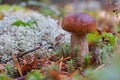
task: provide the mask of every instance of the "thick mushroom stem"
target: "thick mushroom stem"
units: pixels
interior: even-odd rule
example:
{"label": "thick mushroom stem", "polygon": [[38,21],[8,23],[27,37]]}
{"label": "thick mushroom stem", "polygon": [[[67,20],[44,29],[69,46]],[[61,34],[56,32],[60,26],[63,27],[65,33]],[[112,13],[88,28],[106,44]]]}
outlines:
{"label": "thick mushroom stem", "polygon": [[[83,34],[79,35],[76,33],[71,33],[71,54],[72,52],[71,56],[74,57],[76,57],[78,59],[78,63],[82,66],[84,61],[84,57],[87,53],[88,55],[89,50],[88,49],[88,43],[86,39],[86,34]],[[77,50],[78,48],[77,52],[75,51],[77,47]]]}

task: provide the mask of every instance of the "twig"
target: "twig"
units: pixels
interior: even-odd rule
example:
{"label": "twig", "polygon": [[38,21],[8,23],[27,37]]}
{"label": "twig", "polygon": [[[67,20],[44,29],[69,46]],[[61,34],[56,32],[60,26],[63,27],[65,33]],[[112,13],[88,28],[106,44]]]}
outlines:
{"label": "twig", "polygon": [[27,77],[25,76],[21,76],[23,77],[19,77],[13,80],[23,80]]}
{"label": "twig", "polygon": [[60,60],[59,69],[59,73],[61,70],[62,64],[63,56]]}
{"label": "twig", "polygon": [[20,65],[17,59],[15,54],[13,54],[13,57],[12,55],[14,63],[16,66],[21,77],[22,76],[23,76]]}
{"label": "twig", "polygon": [[71,58],[72,57],[65,57],[67,58],[63,58],[61,61],[61,59],[56,62],[57,64],[62,61],[64,61]]}
{"label": "twig", "polygon": [[[41,48],[41,46],[38,47],[28,51],[24,52],[17,56],[17,58],[21,57],[25,56],[24,55],[37,50]],[[9,61],[13,60],[13,58],[10,58],[6,60],[3,62],[6,63]]]}
{"label": "twig", "polygon": [[37,50],[41,48],[41,46],[38,47],[33,49],[22,53],[23,54],[18,55],[18,57],[20,57],[24,56],[24,55]]}
{"label": "twig", "polygon": [[99,66],[93,71],[95,72],[99,70],[104,67],[105,67],[105,64]]}

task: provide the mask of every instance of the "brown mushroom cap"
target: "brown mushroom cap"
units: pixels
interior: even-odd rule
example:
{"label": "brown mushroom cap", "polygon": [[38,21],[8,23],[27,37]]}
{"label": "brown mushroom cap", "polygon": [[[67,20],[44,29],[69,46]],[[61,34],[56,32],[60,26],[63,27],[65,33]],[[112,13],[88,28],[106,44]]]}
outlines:
{"label": "brown mushroom cap", "polygon": [[81,12],[76,12],[78,13],[72,13],[65,16],[62,21],[62,28],[67,31],[79,34],[84,34],[95,31],[96,29],[96,23],[94,19],[93,20],[93,16],[92,18],[89,14]]}

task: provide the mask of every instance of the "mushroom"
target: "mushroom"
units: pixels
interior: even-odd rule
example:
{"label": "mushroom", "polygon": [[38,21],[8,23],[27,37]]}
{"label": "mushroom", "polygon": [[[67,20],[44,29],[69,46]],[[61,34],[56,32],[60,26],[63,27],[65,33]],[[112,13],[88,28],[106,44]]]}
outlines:
{"label": "mushroom", "polygon": [[79,55],[77,55],[78,57],[78,62],[81,66],[83,64],[84,60],[84,56],[89,53],[88,44],[86,37],[86,34],[92,32],[94,32],[96,29],[96,23],[92,16],[89,15],[89,14],[81,12],[75,12],[77,13],[72,13],[68,14],[65,16],[64,17],[62,21],[62,28],[67,31],[70,32],[71,32],[71,41],[70,46],[72,47],[70,47],[72,55],[71,53],[72,58],[73,57],[76,57],[74,50],[74,49],[77,45],[78,49],[77,54]]}

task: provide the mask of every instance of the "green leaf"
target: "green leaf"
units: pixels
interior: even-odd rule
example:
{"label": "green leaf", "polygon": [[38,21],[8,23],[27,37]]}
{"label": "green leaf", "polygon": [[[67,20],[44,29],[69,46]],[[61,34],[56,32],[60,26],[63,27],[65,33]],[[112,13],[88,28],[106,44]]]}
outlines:
{"label": "green leaf", "polygon": [[42,80],[43,78],[43,76],[41,75],[39,70],[35,70],[33,73],[29,73],[28,75],[28,79],[26,80]]}
{"label": "green leaf", "polygon": [[14,22],[13,21],[12,25],[17,26],[26,26],[26,23],[21,20],[18,20]]}
{"label": "green leaf", "polygon": [[98,42],[102,37],[98,32],[93,32],[95,33],[89,33],[87,36],[87,40],[90,41]]}
{"label": "green leaf", "polygon": [[28,26],[32,26],[30,25],[36,24],[36,21],[33,19],[29,20],[26,24]]}
{"label": "green leaf", "polygon": [[99,32],[95,32],[93,33],[89,33],[87,36],[87,40],[90,41],[98,42],[103,39],[101,38],[104,38],[104,40],[108,40],[110,45],[113,46],[115,45],[116,37],[117,36],[115,36],[111,33],[104,32],[101,34],[97,33]]}
{"label": "green leaf", "polygon": [[12,80],[14,79],[4,76],[0,76],[0,80]]}
{"label": "green leaf", "polygon": [[113,46],[115,45],[116,37],[115,35],[114,37],[114,35],[110,33],[104,32],[103,34],[102,32],[102,37],[103,37],[108,40],[109,40],[110,45]]}
{"label": "green leaf", "polygon": [[27,27],[25,26],[32,28],[33,29],[32,25],[35,24],[37,25],[37,22],[33,19],[30,20],[26,22],[21,21],[23,20],[18,20],[12,23],[12,25],[16,26],[20,26]]}

